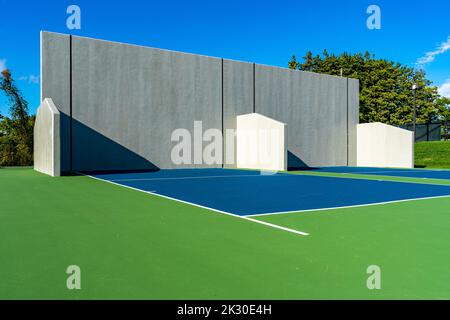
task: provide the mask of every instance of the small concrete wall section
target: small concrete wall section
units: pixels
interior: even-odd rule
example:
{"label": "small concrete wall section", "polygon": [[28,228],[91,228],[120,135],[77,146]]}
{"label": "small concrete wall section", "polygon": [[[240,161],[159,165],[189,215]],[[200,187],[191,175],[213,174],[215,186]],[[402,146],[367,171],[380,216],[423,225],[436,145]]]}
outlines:
{"label": "small concrete wall section", "polygon": [[[61,170],[65,172],[76,171],[103,171],[217,167],[236,168],[235,155],[226,154],[227,146],[237,141],[227,141],[226,130],[236,130],[237,116],[256,112],[288,125],[288,168],[328,166],[345,166],[356,162],[356,126],[359,116],[359,86],[357,80],[209,57],[59,34],[43,32],[41,36],[41,71],[42,81],[41,98],[51,97],[61,112]],[[201,121],[203,132],[209,129],[217,129],[223,133],[222,149],[223,163],[208,164],[192,162],[177,166],[171,158],[172,150],[176,143],[172,141],[172,133],[177,129],[186,129],[192,133],[193,140],[194,121]],[[191,152],[193,157],[199,147],[192,141]],[[199,149],[209,143],[202,142]],[[229,157],[234,161],[225,161]]]}
{"label": "small concrete wall section", "polygon": [[400,168],[414,168],[414,136],[413,132],[384,124],[380,123],[370,123],[368,124],[360,124],[357,128],[357,166],[362,167]]}
{"label": "small concrete wall section", "polygon": [[39,172],[55,177],[60,176],[61,172],[60,161],[61,163],[60,142],[60,113],[50,98],[45,99],[37,110],[36,119],[34,130],[34,169]]}
{"label": "small concrete wall section", "polygon": [[285,171],[288,169],[287,164],[287,125],[264,116],[254,113],[255,114],[242,115],[237,117],[237,168],[244,169],[250,169],[274,171]]}

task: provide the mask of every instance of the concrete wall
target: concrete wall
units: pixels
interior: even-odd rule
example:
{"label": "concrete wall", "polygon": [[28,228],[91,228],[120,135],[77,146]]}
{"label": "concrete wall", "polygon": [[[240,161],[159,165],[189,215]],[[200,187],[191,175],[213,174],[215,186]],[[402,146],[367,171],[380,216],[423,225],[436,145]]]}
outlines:
{"label": "concrete wall", "polygon": [[[347,79],[343,78],[312,73],[258,65],[256,69],[256,112],[285,123],[288,125],[289,168],[306,167],[339,166],[345,166],[349,163],[348,148],[348,121],[349,117],[348,106]],[[351,87],[356,90],[355,86]]]}
{"label": "concrete wall", "polygon": [[61,174],[60,162],[61,158],[60,147],[60,113],[50,98],[45,99],[37,110],[36,119],[34,130],[34,169],[39,172],[52,176],[60,176]]}
{"label": "concrete wall", "polygon": [[287,171],[287,128],[286,124],[274,120],[259,114],[254,113],[252,114],[237,116],[237,168],[278,171]]}
{"label": "concrete wall", "polygon": [[[235,138],[226,138],[226,129],[236,129],[236,116],[256,112],[289,125],[289,167],[347,165],[357,155],[354,146],[358,109],[358,82],[354,80],[228,60],[65,35],[43,32],[41,36],[42,60],[42,98],[52,97],[61,112],[61,165],[63,171],[132,170],[180,168],[171,160],[171,150],[177,144],[171,141],[173,130],[183,128],[193,132],[194,121],[203,121],[203,130],[214,128],[224,132],[224,160],[229,160],[225,167],[236,167],[234,158],[227,159],[226,147],[236,148]],[[188,164],[181,167],[221,167],[223,164],[207,165],[194,165]]]}
{"label": "concrete wall", "polygon": [[223,88],[224,97],[223,101],[224,105],[224,155],[225,156],[224,167],[229,168],[237,168],[236,164],[237,144],[235,135],[228,135],[225,133],[235,133],[237,128],[237,116],[246,114],[253,113],[254,100],[253,89],[254,82],[253,79],[254,76],[253,71],[254,65],[250,63],[240,62],[228,60],[224,60],[223,71],[224,69]]}
{"label": "concrete wall", "polygon": [[352,79],[348,79],[348,142],[348,166],[357,166],[357,126],[359,123],[360,110],[359,109],[359,80]]}
{"label": "concrete wall", "polygon": [[64,172],[70,171],[70,139],[71,135],[70,128],[70,86],[70,37],[66,35],[57,34],[45,32],[41,32],[41,103],[46,98],[51,98],[61,114],[61,156],[61,170]]}
{"label": "concrete wall", "polygon": [[357,165],[361,167],[402,168],[414,168],[414,134],[410,131],[379,123],[372,123],[368,124],[360,124],[357,128],[358,133],[357,142]]}
{"label": "concrete wall", "polygon": [[[171,135],[174,130],[183,128],[193,131],[194,121],[203,121],[203,130],[214,128],[222,129],[221,59],[212,58],[148,48],[113,43],[77,37],[73,37],[73,143],[73,160],[74,170],[118,170],[162,168],[167,169],[180,167],[172,163],[171,154]],[[183,167],[195,167],[195,165],[187,165]]]}

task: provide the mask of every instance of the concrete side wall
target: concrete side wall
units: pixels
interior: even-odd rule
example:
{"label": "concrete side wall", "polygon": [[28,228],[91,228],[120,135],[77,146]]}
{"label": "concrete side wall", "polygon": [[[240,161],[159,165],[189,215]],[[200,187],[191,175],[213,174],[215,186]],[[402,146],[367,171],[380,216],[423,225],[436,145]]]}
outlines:
{"label": "concrete side wall", "polygon": [[347,123],[348,119],[347,110],[347,78],[335,77],[311,73],[257,65],[256,70],[256,112],[287,124],[288,128],[288,149],[289,155],[288,164],[290,168],[326,166],[346,166],[348,161],[347,136]]}
{"label": "concrete side wall", "polygon": [[348,79],[348,166],[357,166],[357,126],[359,123],[359,81],[354,79]]}
{"label": "concrete side wall", "polygon": [[357,163],[359,167],[404,168],[414,168],[414,134],[410,131],[379,123],[370,123],[368,124],[360,124],[357,129],[358,133],[358,150]]}
{"label": "concrete side wall", "polygon": [[277,171],[287,171],[287,126],[283,123],[258,114],[252,114],[237,116],[237,168],[246,169],[251,169]]}
{"label": "concrete side wall", "polygon": [[222,63],[221,59],[193,55],[82,38],[73,36],[73,157],[74,170],[84,171],[101,170],[134,170],[158,168],[165,169],[185,167],[221,167],[221,164],[209,166],[188,164],[180,166],[175,165],[171,158],[171,150],[176,144],[171,141],[172,132],[177,129],[187,129],[193,133],[194,121],[203,121],[203,131],[212,128],[222,130],[222,79],[221,75]]}
{"label": "concrete side wall", "polygon": [[61,170],[64,172],[70,171],[70,36],[45,32],[41,32],[41,103],[46,98],[51,98],[61,113]]}
{"label": "concrete side wall", "polygon": [[224,108],[223,112],[224,120],[224,157],[224,168],[236,168],[236,156],[237,148],[235,135],[227,137],[227,129],[229,134],[231,130],[236,133],[237,116],[245,114],[253,113],[254,98],[253,95],[253,64],[249,63],[226,60],[224,60],[223,71],[224,69],[223,80]]}
{"label": "concrete side wall", "polygon": [[41,104],[37,112],[34,130],[34,169],[39,172],[52,176],[61,176],[60,155],[60,114],[52,100],[47,98]]}

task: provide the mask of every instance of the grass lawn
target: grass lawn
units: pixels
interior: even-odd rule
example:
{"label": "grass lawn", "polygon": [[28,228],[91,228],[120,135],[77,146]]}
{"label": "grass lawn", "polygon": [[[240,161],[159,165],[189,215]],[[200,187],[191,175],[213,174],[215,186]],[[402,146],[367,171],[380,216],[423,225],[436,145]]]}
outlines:
{"label": "grass lawn", "polygon": [[420,167],[433,168],[450,168],[450,141],[441,141],[437,142],[427,142],[417,143],[415,146],[415,160],[416,166]]}
{"label": "grass lawn", "polygon": [[[0,299],[390,299],[450,299],[450,255],[448,250],[450,241],[450,198],[444,198],[340,210],[271,216],[258,219],[312,233],[308,238],[244,220],[120,187],[85,177],[50,178],[28,169],[0,169],[0,280]],[[82,291],[69,291],[66,287],[66,268],[70,265],[79,265],[82,273]],[[366,288],[367,268],[371,265],[379,265],[382,271],[382,291],[371,291]]]}

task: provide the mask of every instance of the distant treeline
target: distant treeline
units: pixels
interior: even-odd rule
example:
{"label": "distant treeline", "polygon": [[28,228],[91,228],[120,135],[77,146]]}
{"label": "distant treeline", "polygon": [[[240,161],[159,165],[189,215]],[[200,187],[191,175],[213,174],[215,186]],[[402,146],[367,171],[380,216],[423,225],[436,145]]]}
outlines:
{"label": "distant treeline", "polygon": [[1,72],[0,83],[0,90],[7,96],[10,107],[10,117],[0,115],[0,166],[29,166],[33,164],[33,132],[35,117],[29,115],[28,104],[15,84],[12,76],[9,70],[5,70]]}

